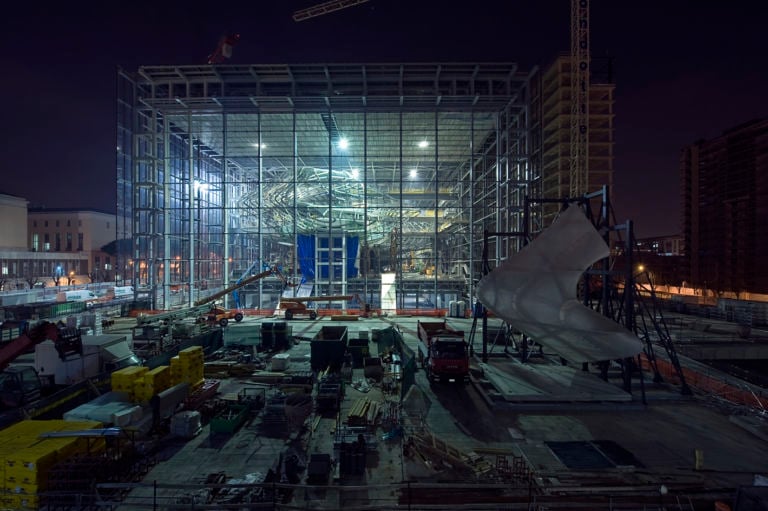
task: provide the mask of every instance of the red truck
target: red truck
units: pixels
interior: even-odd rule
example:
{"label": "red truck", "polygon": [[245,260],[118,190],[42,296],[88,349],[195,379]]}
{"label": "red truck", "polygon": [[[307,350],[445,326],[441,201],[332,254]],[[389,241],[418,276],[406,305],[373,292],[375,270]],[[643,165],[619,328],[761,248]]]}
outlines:
{"label": "red truck", "polygon": [[429,381],[467,382],[469,377],[469,359],[468,346],[464,338],[464,332],[453,329],[444,321],[418,321],[417,325],[419,342],[419,360],[427,375]]}

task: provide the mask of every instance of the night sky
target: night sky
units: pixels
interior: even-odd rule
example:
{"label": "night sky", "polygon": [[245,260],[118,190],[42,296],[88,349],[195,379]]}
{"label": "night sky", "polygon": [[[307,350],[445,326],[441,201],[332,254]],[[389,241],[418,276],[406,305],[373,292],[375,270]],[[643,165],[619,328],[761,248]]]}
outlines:
{"label": "night sky", "polygon": [[[33,206],[115,210],[115,77],[118,66],[133,72],[141,65],[204,64],[223,34],[234,31],[242,36],[230,62],[240,64],[285,63],[444,62],[517,62],[525,69],[547,65],[558,53],[570,51],[570,4],[568,0],[475,0],[471,1],[377,0],[298,23],[291,18],[292,11],[317,4],[320,0],[253,0],[249,2],[148,2],[140,1],[115,3],[61,2],[44,7],[32,2],[18,2],[4,12],[0,36],[2,51],[3,136],[0,145],[0,192],[27,198]],[[591,45],[593,58],[612,58],[616,91],[615,188],[613,202],[617,221],[634,220],[638,237],[679,233],[680,229],[678,160],[681,148],[701,138],[710,138],[751,119],[768,116],[768,3],[760,1],[652,0],[645,1],[591,0]]]}

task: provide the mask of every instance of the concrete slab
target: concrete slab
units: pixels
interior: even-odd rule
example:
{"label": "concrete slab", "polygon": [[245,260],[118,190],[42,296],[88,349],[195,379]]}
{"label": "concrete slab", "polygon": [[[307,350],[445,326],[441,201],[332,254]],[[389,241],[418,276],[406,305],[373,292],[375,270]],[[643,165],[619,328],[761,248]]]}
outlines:
{"label": "concrete slab", "polygon": [[486,364],[480,362],[479,366],[482,377],[492,384],[497,395],[508,401],[515,402],[525,401],[550,402],[575,401],[580,402],[608,401],[627,402],[632,400],[632,396],[612,384],[598,378],[595,374],[586,372],[567,366],[524,364],[513,358],[502,360],[495,359]]}

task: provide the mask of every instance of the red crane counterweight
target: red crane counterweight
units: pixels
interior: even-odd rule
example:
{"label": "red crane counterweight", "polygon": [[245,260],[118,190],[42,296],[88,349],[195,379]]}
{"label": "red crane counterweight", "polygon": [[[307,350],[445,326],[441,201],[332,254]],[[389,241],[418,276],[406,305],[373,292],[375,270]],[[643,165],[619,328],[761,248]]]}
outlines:
{"label": "red crane counterweight", "polygon": [[224,60],[232,57],[232,53],[233,47],[240,41],[240,34],[229,34],[221,37],[217,47],[212,54],[208,55],[207,64],[217,64],[223,62]]}

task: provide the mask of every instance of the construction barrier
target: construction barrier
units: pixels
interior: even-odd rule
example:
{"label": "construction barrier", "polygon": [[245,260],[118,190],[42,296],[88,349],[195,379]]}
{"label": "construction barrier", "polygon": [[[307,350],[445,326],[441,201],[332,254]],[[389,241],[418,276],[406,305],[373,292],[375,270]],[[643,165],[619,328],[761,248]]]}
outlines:
{"label": "construction barrier", "polygon": [[[735,404],[747,406],[764,410],[768,409],[768,397],[759,395],[748,389],[740,388],[735,385],[725,381],[721,377],[705,374],[698,370],[682,366],[682,373],[686,383],[691,387],[701,391],[715,395]],[[662,358],[656,358],[656,363],[659,372],[666,381],[678,385],[682,384],[672,363]],[[651,366],[645,353],[641,357],[643,369],[651,371]]]}

